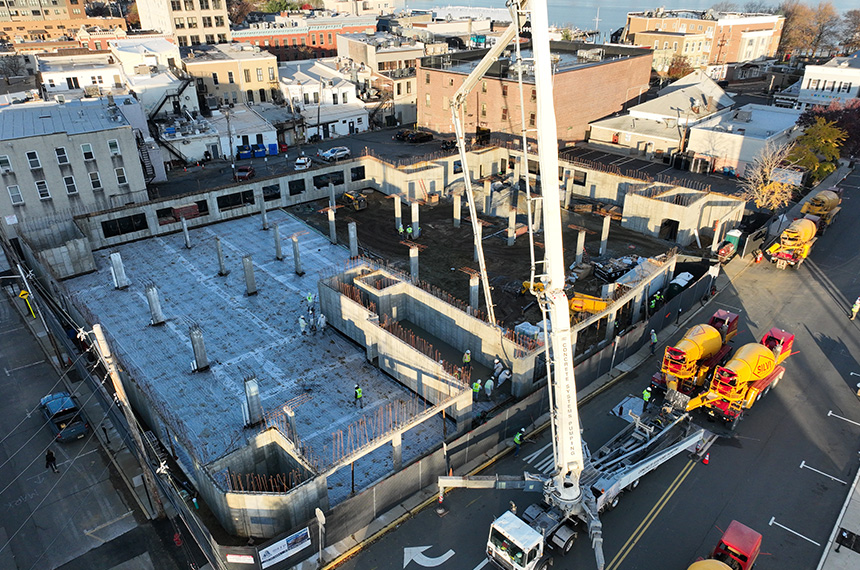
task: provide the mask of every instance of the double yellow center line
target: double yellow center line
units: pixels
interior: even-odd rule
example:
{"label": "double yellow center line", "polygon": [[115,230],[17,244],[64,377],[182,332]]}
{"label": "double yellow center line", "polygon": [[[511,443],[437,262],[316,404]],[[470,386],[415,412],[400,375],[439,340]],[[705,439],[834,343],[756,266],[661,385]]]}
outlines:
{"label": "double yellow center line", "polygon": [[669,487],[655,504],[633,533],[625,543],[619,552],[606,567],[606,570],[617,570],[648,529],[695,466],[698,461],[689,461],[677,476]]}

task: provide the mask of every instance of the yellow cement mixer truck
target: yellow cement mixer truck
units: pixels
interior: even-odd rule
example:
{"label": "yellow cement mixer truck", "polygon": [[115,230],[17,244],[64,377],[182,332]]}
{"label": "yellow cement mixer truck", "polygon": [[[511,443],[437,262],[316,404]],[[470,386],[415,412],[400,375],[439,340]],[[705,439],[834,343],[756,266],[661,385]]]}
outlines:
{"label": "yellow cement mixer truck", "polygon": [[807,216],[793,221],[781,234],[778,241],[773,244],[766,250],[772,262],[776,263],[778,269],[784,269],[789,265],[799,267],[808,256],[815,241],[818,228],[817,218]]}
{"label": "yellow cement mixer truck", "polygon": [[818,217],[818,233],[823,234],[832,222],[841,209],[841,189],[837,188],[818,191],[811,199],[804,203],[801,209],[801,214]]}

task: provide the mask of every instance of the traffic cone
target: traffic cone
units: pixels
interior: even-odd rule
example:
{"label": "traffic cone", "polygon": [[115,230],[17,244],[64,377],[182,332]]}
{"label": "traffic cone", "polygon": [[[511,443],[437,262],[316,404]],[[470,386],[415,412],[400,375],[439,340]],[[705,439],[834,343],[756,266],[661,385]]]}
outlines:
{"label": "traffic cone", "polygon": [[705,457],[703,459],[703,464],[708,465],[709,463],[709,453],[706,453]]}

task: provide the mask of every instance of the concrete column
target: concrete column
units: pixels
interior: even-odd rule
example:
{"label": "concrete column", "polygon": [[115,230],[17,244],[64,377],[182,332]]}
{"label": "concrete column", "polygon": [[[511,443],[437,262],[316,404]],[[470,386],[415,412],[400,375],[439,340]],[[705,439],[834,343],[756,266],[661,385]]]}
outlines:
{"label": "concrete column", "polygon": [[453,224],[455,228],[460,228],[461,204],[461,194],[454,194],[453,199]]}
{"label": "concrete column", "polygon": [[220,238],[216,237],[216,248],[219,264],[219,269],[218,276],[226,276],[229,272],[226,268],[225,263],[225,259]]}
{"label": "concrete column", "polygon": [[617,313],[617,311],[613,311],[607,315],[607,327],[606,331],[605,340],[609,341],[614,338],[616,329],[615,324]]}
{"label": "concrete column", "polygon": [[578,233],[577,239],[576,252],[575,262],[577,266],[581,264],[583,259],[584,252],[585,238],[586,233],[584,229],[580,229]]}
{"label": "concrete column", "polygon": [[246,291],[248,296],[252,296],[257,294],[257,289],[255,279],[252,259],[252,255],[246,255],[242,257],[246,286]]}
{"label": "concrete column", "polygon": [[402,204],[401,201],[400,196],[396,195],[393,197],[394,203],[395,229],[395,230],[399,230],[402,225],[402,215],[401,208]]}
{"label": "concrete column", "polygon": [[190,338],[192,346],[195,364],[195,371],[201,372],[209,369],[209,363],[207,355],[202,331],[200,327],[195,324],[190,328]]}
{"label": "concrete column", "polygon": [[419,203],[415,201],[411,203],[411,221],[413,233],[413,238],[418,238],[420,233],[419,214]]}
{"label": "concrete column", "polygon": [[330,240],[333,244],[337,244],[337,240],[335,220],[335,208],[329,208],[327,212],[328,216],[329,228],[329,234]]}
{"label": "concrete column", "polygon": [[191,249],[191,241],[186,218],[181,216],[181,221],[183,233],[185,244],[186,249]]}
{"label": "concrete column", "polygon": [[334,208],[336,204],[335,191],[333,183],[329,183],[328,187],[329,195],[329,206],[330,208]]}
{"label": "concrete column", "polygon": [[402,435],[399,433],[395,433],[392,437],[391,444],[392,442],[392,458],[393,468],[395,472],[396,472],[402,469]]}
{"label": "concrete column", "polygon": [[521,156],[515,161],[513,175],[513,187],[517,192],[519,189],[519,182],[522,177],[522,162],[525,158]]}
{"label": "concrete column", "polygon": [[418,256],[419,250],[415,247],[411,247],[409,250],[410,266],[411,278],[414,280],[418,280],[419,274]]}
{"label": "concrete column", "polygon": [[358,246],[357,233],[356,222],[349,222],[348,227],[349,237],[350,255],[352,259],[358,257]]}
{"label": "concrete column", "polygon": [[488,215],[492,212],[492,188],[490,179],[484,179],[484,213]]}
{"label": "concrete column", "polygon": [[540,198],[533,200],[533,231],[538,233],[541,229],[542,217],[542,206],[543,198]]}
{"label": "concrete column", "polygon": [[470,300],[469,304],[471,309],[476,310],[479,304],[479,277],[473,274],[470,278],[469,284]]}
{"label": "concrete column", "polygon": [[611,217],[607,215],[608,216],[604,216],[602,229],[601,236],[601,243],[600,247],[599,256],[602,256],[606,253],[607,249],[608,240],[610,224]]}
{"label": "concrete column", "polygon": [[293,254],[294,257],[295,273],[300,276],[303,276],[304,274],[301,261],[299,245],[298,238],[297,236],[292,236]]}
{"label": "concrete column", "polygon": [[111,269],[113,277],[115,288],[120,289],[126,289],[130,284],[130,282],[126,275],[121,255],[118,251],[110,254]]}
{"label": "concrete column", "polygon": [[508,216],[507,239],[507,245],[512,247],[515,243],[516,237],[516,222],[517,210],[512,204],[509,210]]}
{"label": "concrete column", "polygon": [[571,195],[571,186],[572,178],[570,170],[564,170],[563,185],[564,193],[563,202],[564,209],[568,209],[570,205]]}
{"label": "concrete column", "polygon": [[721,242],[721,238],[720,238],[722,231],[722,222],[719,220],[715,222],[714,231],[714,236],[713,241],[711,246],[711,250],[714,254],[719,250],[719,246]]}
{"label": "concrete column", "polygon": [[162,325],[165,321],[161,306],[157,287],[153,284],[151,284],[146,287],[145,294],[149,305],[151,316],[150,325],[155,326]]}
{"label": "concrete column", "polygon": [[472,392],[469,390],[462,395],[458,397],[456,401],[449,410],[452,418],[456,423],[456,434],[460,435],[471,429],[471,422],[473,418],[472,411]]}
{"label": "concrete column", "polygon": [[279,226],[276,222],[273,226],[274,232],[275,254],[276,260],[281,261],[284,259],[280,234]]}
{"label": "concrete column", "polygon": [[269,228],[266,206],[264,198],[261,192],[256,198],[259,199],[260,207],[261,221],[262,225],[261,229],[267,231]]}

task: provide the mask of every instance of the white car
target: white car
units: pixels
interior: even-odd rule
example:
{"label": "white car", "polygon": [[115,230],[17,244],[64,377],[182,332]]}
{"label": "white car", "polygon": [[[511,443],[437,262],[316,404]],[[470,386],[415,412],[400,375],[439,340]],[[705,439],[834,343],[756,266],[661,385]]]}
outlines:
{"label": "white car", "polygon": [[311,165],[311,161],[310,157],[305,156],[301,156],[296,159],[295,166],[295,170],[299,171],[301,170],[305,170],[309,169]]}
{"label": "white car", "polygon": [[328,161],[333,161],[348,158],[352,155],[350,149],[344,146],[340,146],[338,147],[334,147],[324,151],[318,151],[317,155],[322,159]]}

